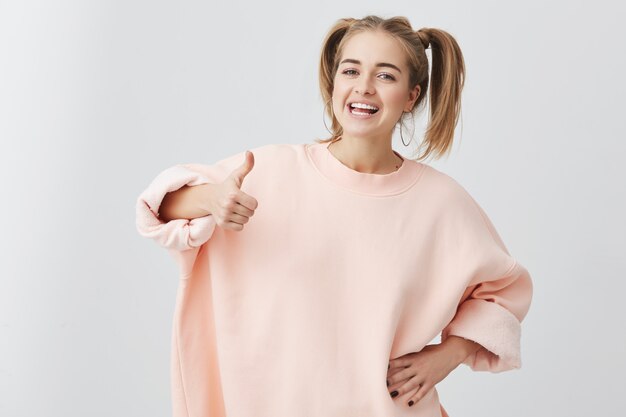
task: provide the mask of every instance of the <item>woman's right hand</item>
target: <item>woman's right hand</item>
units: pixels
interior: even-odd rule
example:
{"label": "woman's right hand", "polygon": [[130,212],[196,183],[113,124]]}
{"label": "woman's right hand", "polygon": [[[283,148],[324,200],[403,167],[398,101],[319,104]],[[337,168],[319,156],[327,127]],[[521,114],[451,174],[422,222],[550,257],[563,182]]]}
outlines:
{"label": "woman's right hand", "polygon": [[209,185],[211,192],[205,194],[207,198],[200,202],[212,215],[217,225],[225,229],[229,229],[237,231],[241,231],[244,225],[254,213],[258,205],[257,200],[253,197],[240,190],[245,177],[252,169],[254,165],[254,156],[252,152],[246,151],[245,156],[246,158],[243,164],[231,172],[223,182]]}

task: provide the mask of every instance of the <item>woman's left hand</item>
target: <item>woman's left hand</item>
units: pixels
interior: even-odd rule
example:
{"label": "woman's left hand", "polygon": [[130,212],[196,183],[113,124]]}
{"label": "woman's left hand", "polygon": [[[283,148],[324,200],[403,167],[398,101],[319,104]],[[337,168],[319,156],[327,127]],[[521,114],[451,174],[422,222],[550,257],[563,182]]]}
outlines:
{"label": "woman's left hand", "polygon": [[452,350],[448,349],[442,344],[435,344],[431,345],[426,345],[420,352],[413,352],[389,361],[389,368],[387,372],[387,381],[388,389],[393,398],[410,391],[415,391],[408,401],[410,407],[422,398],[438,383],[442,380],[454,369],[461,363],[459,355],[455,354]]}

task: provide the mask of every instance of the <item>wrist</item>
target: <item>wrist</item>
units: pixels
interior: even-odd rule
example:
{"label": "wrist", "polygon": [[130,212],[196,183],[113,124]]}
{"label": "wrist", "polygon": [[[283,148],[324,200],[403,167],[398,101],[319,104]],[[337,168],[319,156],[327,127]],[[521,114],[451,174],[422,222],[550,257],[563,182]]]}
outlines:
{"label": "wrist", "polygon": [[198,185],[200,191],[197,195],[196,205],[202,212],[201,216],[212,214],[212,204],[214,195],[215,185],[214,183],[207,183]]}
{"label": "wrist", "polygon": [[476,352],[483,346],[475,342],[465,338],[458,336],[450,335],[442,343],[445,349],[449,351],[454,356],[458,363],[462,363],[467,357]]}

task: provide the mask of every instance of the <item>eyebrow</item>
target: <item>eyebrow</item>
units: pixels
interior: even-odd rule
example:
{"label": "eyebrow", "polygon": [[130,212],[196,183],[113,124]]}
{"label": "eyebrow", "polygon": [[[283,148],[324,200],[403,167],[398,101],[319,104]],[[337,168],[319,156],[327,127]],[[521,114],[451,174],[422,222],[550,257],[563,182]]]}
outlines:
{"label": "eyebrow", "polygon": [[[397,66],[390,63],[382,62],[380,62],[375,65],[377,67],[389,67],[394,69],[401,73],[403,72],[397,67]],[[354,59],[346,58],[340,62],[340,64],[347,63],[352,63],[356,64],[361,65],[361,61]]]}

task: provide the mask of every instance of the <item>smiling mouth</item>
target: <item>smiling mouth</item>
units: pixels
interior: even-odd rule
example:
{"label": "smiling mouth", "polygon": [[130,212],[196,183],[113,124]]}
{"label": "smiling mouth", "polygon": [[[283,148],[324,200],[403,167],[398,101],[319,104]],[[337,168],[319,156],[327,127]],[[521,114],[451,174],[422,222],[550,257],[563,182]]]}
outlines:
{"label": "smiling mouth", "polygon": [[372,109],[356,107],[353,107],[352,104],[348,104],[347,106],[350,113],[354,115],[363,116],[369,116],[375,114],[380,110],[378,109]]}

